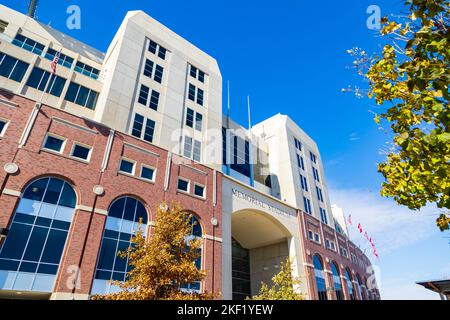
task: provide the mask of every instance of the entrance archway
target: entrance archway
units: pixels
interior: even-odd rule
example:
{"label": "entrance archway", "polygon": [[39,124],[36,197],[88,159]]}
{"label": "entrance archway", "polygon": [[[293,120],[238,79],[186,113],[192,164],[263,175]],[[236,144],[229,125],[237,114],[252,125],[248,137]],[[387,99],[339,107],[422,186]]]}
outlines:
{"label": "entrance archway", "polygon": [[231,232],[232,236],[232,276],[233,300],[241,300],[257,294],[261,286],[261,282],[271,285],[273,276],[279,273],[281,263],[286,261],[289,256],[289,242],[292,236],[285,226],[273,217],[265,212],[250,209],[246,210],[241,210],[232,214]]}

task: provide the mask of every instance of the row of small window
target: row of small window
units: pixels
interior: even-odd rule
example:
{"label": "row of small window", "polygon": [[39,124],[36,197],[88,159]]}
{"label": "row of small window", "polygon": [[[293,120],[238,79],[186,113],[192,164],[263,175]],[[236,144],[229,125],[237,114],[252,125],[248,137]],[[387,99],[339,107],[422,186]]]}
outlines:
{"label": "row of small window", "polygon": [[328,218],[326,210],[322,208],[320,208],[320,214],[322,223],[326,224],[327,226],[328,224]]}
{"label": "row of small window", "polygon": [[[189,193],[191,192],[191,181],[183,178],[179,178],[178,181],[177,190],[182,192]],[[205,198],[205,186],[195,183],[194,182],[194,186],[193,191],[194,195],[198,197]]]}
{"label": "row of small window", "polygon": [[160,93],[155,90],[152,90],[150,95],[150,92],[150,88],[144,85],[141,85],[138,101],[139,103],[156,111],[157,111],[159,103]]}
{"label": "row of small window", "polygon": [[316,186],[316,191],[318,200],[323,203],[324,201],[322,190],[322,189]]}
{"label": "row of small window", "polygon": [[310,229],[308,232],[308,237],[310,241],[313,241],[319,244],[321,243],[321,238],[319,234],[319,233],[311,231]]}
{"label": "row of small window", "polygon": [[201,132],[202,131],[203,123],[203,115],[189,108],[187,108],[186,121],[186,126],[187,126],[191,128],[195,128],[196,130]]}
{"label": "row of small window", "polygon": [[203,83],[205,82],[205,73],[199,69],[192,65],[190,65],[190,76],[198,80]]}
{"label": "row of small window", "polygon": [[[136,172],[136,162],[128,159],[122,158],[120,162],[119,168],[119,172],[131,175],[135,176]],[[155,180],[155,176],[156,170],[150,166],[142,165],[139,177],[144,180],[154,182]]]}
{"label": "row of small window", "polygon": [[[40,55],[42,55],[45,46],[35,41],[20,34],[17,34],[12,43],[17,46],[26,50],[34,53]],[[98,79],[100,71],[93,67],[87,65],[81,62],[77,62],[75,66],[74,71],[80,73],[90,77],[94,79]],[[66,55],[60,53],[58,64],[70,69],[73,65],[74,59]],[[57,53],[55,49],[48,48],[46,53],[44,57],[49,60],[53,61]]]}
{"label": "row of small window", "polygon": [[164,72],[164,68],[161,66],[148,59],[147,58],[145,63],[144,70],[144,75],[154,80],[159,83],[162,83],[163,76]]}
{"label": "row of small window", "polygon": [[325,242],[326,248],[332,250],[332,251],[336,251],[336,245],[334,241],[329,239],[326,239]]}
{"label": "row of small window", "polygon": [[[43,149],[58,153],[63,154],[65,147],[67,139],[53,134],[47,134],[43,144]],[[88,162],[90,159],[92,151],[92,147],[82,144],[74,142],[71,150],[70,156],[74,158]]]}
{"label": "row of small window", "polygon": [[164,47],[161,46],[157,43],[151,40],[150,40],[149,44],[148,51],[156,55],[163,60],[165,60],[167,51]]}
{"label": "row of small window", "polygon": [[348,258],[349,258],[348,252],[346,248],[340,247],[340,252],[341,256]]}
{"label": "row of small window", "polygon": [[202,148],[202,144],[200,141],[196,140],[195,141],[192,137],[186,136],[184,138],[184,151],[183,153],[186,158],[192,159],[197,162],[201,162]]}
{"label": "row of small window", "polygon": [[189,100],[193,101],[202,106],[204,105],[204,92],[202,89],[198,88],[194,85],[193,84],[189,84],[189,89],[188,96]]}
{"label": "row of small window", "polygon": [[[66,79],[52,74],[44,70],[37,67],[34,67],[26,83],[27,86],[35,88],[43,92],[49,82],[46,92],[56,97],[60,97],[66,83]],[[95,109],[98,97],[98,92],[95,91],[75,83],[71,81],[65,97],[65,100],[90,109]],[[0,53],[0,76],[19,82],[21,82],[28,68],[28,64],[3,53]]]}
{"label": "row of small window", "polygon": [[296,150],[298,151],[302,151],[302,143],[296,138],[294,138],[294,142]]}

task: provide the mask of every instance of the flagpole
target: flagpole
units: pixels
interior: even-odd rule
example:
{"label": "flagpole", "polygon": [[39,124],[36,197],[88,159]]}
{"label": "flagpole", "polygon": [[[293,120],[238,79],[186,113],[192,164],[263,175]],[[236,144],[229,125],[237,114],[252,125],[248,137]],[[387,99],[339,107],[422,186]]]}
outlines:
{"label": "flagpole", "polygon": [[254,171],[253,152],[253,146],[252,141],[253,143],[252,128],[251,117],[251,113],[250,96],[247,97],[248,107],[248,123],[250,140],[249,143],[249,152],[250,172],[250,184],[253,188],[254,186]]}

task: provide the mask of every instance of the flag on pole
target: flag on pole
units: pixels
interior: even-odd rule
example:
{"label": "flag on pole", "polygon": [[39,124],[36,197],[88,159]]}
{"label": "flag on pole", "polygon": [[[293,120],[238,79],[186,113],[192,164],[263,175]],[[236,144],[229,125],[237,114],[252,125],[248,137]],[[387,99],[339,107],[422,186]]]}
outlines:
{"label": "flag on pole", "polygon": [[51,64],[52,74],[56,74],[57,65],[60,58],[61,52],[63,50],[61,50],[57,52]]}
{"label": "flag on pole", "polygon": [[363,234],[363,229],[360,223],[358,224],[358,228],[361,234],[362,232]]}
{"label": "flag on pole", "polygon": [[352,215],[349,215],[348,220],[348,222],[351,226],[352,224]]}

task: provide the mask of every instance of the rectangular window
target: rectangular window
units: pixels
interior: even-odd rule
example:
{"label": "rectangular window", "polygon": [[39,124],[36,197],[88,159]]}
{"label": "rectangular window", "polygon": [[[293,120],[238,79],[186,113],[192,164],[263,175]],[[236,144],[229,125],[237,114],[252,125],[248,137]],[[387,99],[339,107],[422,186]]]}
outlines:
{"label": "rectangular window", "polygon": [[188,158],[191,158],[192,154],[193,141],[191,137],[185,136],[184,151],[184,156]]}
{"label": "rectangular window", "polygon": [[196,78],[197,78],[197,75],[198,69],[192,65],[190,67],[190,73],[191,77]]}
{"label": "rectangular window", "polygon": [[304,208],[306,213],[311,214],[312,214],[311,202],[310,201],[308,198],[304,197]]}
{"label": "rectangular window", "polygon": [[323,197],[322,190],[318,187],[316,187],[316,189],[317,197],[320,202],[324,202]]}
{"label": "rectangular window", "polygon": [[205,73],[203,71],[199,70],[198,79],[200,82],[204,83],[205,79]]}
{"label": "rectangular window", "polygon": [[164,48],[160,46],[159,49],[158,55],[161,59],[165,60],[167,50]]}
{"label": "rectangular window", "polygon": [[141,178],[147,180],[154,182],[154,176],[155,170],[152,168],[144,166],[142,166],[141,171]]}
{"label": "rectangular window", "polygon": [[309,240],[314,240],[314,235],[312,231],[310,229],[308,232],[308,236]]}
{"label": "rectangular window", "polygon": [[59,153],[63,153],[64,148],[66,140],[65,138],[54,136],[56,135],[47,134],[43,147],[44,148],[48,150],[51,150]]}
{"label": "rectangular window", "polygon": [[74,71],[81,74],[85,75],[94,79],[98,79],[99,73],[100,75],[100,70],[99,70],[95,68],[78,61],[75,66]]}
{"label": "rectangular window", "polygon": [[[50,73],[39,68],[35,67],[32,71],[27,81],[26,85],[37,89],[40,91],[44,91],[45,87],[48,85],[46,92],[51,94],[57,97],[60,97],[66,82],[66,79],[63,78]],[[50,82],[48,82],[50,75],[51,75]]]}
{"label": "rectangular window", "polygon": [[320,182],[320,179],[318,170],[316,168],[312,167],[314,179],[318,182]]}
{"label": "rectangular window", "polygon": [[324,224],[328,224],[328,217],[325,209],[321,208],[320,207],[320,211],[321,219]]}
{"label": "rectangular window", "polygon": [[315,239],[314,240],[318,243],[320,243],[321,242],[320,237],[321,236],[317,233],[315,233]]}
{"label": "rectangular window", "polygon": [[158,107],[160,94],[157,91],[153,90],[151,96],[150,104],[150,108],[156,111],[157,111]]}
{"label": "rectangular window", "polygon": [[311,160],[315,165],[317,162],[317,160],[316,155],[311,152],[310,153]]}
{"label": "rectangular window", "polygon": [[308,192],[308,186],[306,177],[305,177],[302,175],[300,175],[301,185],[303,190],[307,192]]}
{"label": "rectangular window", "polygon": [[149,119],[147,119],[146,126],[144,134],[144,140],[151,143],[153,142],[154,133],[155,127],[155,123],[153,120]]}
{"label": "rectangular window", "polygon": [[150,40],[149,44],[148,51],[154,54],[158,54],[158,57],[164,60],[165,60],[167,50],[159,45],[159,44],[151,40]]}
{"label": "rectangular window", "polygon": [[4,33],[4,32],[6,29],[8,25],[8,22],[1,20],[0,21],[0,33]]}
{"label": "rectangular window", "polygon": [[92,110],[94,110],[97,102],[98,96],[98,92],[92,90],[88,88],[75,83],[71,82],[65,97],[65,100],[74,103]]}
{"label": "rectangular window", "polygon": [[149,46],[149,50],[148,48],[149,52],[150,52],[154,54],[156,54],[158,45],[157,43],[151,40],[150,41]]}
{"label": "rectangular window", "polygon": [[190,84],[189,85],[189,91],[188,96],[190,100],[195,102],[196,94],[196,87],[194,85]]}
{"label": "rectangular window", "polygon": [[197,88],[197,103],[202,106],[203,106],[204,100],[203,101],[204,97],[204,91],[201,89]]}
{"label": "rectangular window", "polygon": [[179,191],[188,192],[189,192],[189,181],[187,180],[185,180],[181,178],[178,179],[178,184],[177,188]]}
{"label": "rectangular window", "polygon": [[76,143],[74,143],[73,148],[71,154],[72,157],[87,161],[89,161],[90,156],[91,152],[91,148],[86,146],[81,145]]}
{"label": "rectangular window", "polygon": [[14,38],[12,42],[13,44],[26,50],[34,53],[40,55],[42,55],[43,51],[45,47],[44,45],[24,36],[20,34],[17,34],[15,38]]}
{"label": "rectangular window", "polygon": [[143,105],[147,106],[148,98],[150,89],[146,86],[145,85],[141,85],[138,102]]}
{"label": "rectangular window", "polygon": [[202,130],[203,122],[203,118],[202,114],[198,113],[196,113],[195,129],[201,132]]}
{"label": "rectangular window", "polygon": [[0,137],[3,137],[6,130],[6,129],[8,122],[8,121],[1,119],[0,120]]}
{"label": "rectangular window", "polygon": [[205,187],[200,185],[198,185],[196,184],[194,189],[194,194],[199,197],[204,198],[205,196]]}
{"label": "rectangular window", "polygon": [[2,76],[17,82],[21,82],[28,68],[29,64],[5,54],[0,53],[0,76]]}
{"label": "rectangular window", "polygon": [[135,163],[131,161],[125,159],[121,159],[119,170],[121,172],[130,174],[134,174],[135,167]]}
{"label": "rectangular window", "polygon": [[298,151],[302,151],[302,145],[300,141],[298,139],[294,138],[295,146]]}
{"label": "rectangular window", "polygon": [[301,157],[298,153],[297,156],[297,160],[299,168],[302,168],[300,169],[305,170],[303,157]]}
{"label": "rectangular window", "polygon": [[186,126],[193,128],[194,124],[194,111],[192,109],[188,108],[187,110],[186,121]]}
{"label": "rectangular window", "polygon": [[151,78],[153,74],[154,63],[151,61],[147,59],[146,58],[146,62],[144,68],[144,75]]}
{"label": "rectangular window", "polygon": [[144,117],[141,115],[136,113],[135,116],[132,132],[132,134],[134,137],[141,138],[142,134],[143,125],[144,121]]}
{"label": "rectangular window", "polygon": [[205,73],[199,69],[192,65],[190,65],[190,76],[194,78],[199,80],[200,82],[204,83],[205,79]]}
{"label": "rectangular window", "polygon": [[201,160],[201,142],[197,140],[194,141],[193,159],[195,161],[200,162]]}
{"label": "rectangular window", "polygon": [[[70,69],[72,66],[74,59],[65,55],[61,53],[59,58],[58,60],[58,64]],[[51,61],[53,61],[57,53],[57,51],[53,49],[49,48],[46,53],[45,56],[45,58]]]}
{"label": "rectangular window", "polygon": [[161,65],[156,65],[155,73],[154,78],[155,81],[159,83],[162,83],[163,75],[163,71],[164,71],[163,67],[159,66]]}

